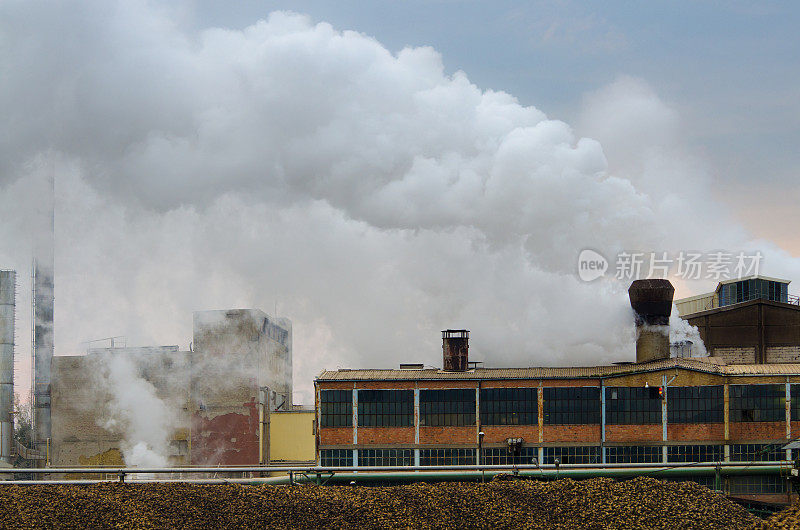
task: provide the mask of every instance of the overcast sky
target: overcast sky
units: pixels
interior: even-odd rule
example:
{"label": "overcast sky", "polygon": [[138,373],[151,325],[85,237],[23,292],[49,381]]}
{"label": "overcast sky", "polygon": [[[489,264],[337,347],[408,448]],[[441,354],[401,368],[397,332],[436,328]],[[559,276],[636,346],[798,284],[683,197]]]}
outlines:
{"label": "overcast sky", "polygon": [[[578,253],[590,247],[612,260],[619,252],[761,252],[764,274],[800,279],[800,241],[796,238],[800,125],[798,9],[792,3],[682,2],[551,3],[469,2],[108,2],[53,3],[0,1],[0,267],[19,270],[18,306],[28,307],[30,262],[41,224],[40,193],[49,175],[56,178],[56,353],[81,354],[87,340],[123,334],[130,345],[189,344],[193,310],[256,306],[294,322],[295,384],[307,401],[312,379],[322,368],[395,366],[399,361],[441,365],[440,329],[457,326],[472,329],[472,357],[493,366],[588,364],[630,359],[633,355],[626,280],[581,281],[576,274]],[[20,308],[17,323],[18,381],[21,389],[29,376],[28,311]],[[712,277],[693,282],[673,278],[680,295],[696,294],[717,284]]]}
{"label": "overcast sky", "polygon": [[695,151],[709,161],[717,196],[731,205],[739,217],[759,234],[779,240],[798,256],[800,248],[791,219],[797,219],[796,206],[800,200],[799,153],[800,135],[800,32],[800,9],[795,2],[699,1],[608,2],[542,1],[519,2],[437,1],[402,1],[348,2],[304,1],[280,2],[245,0],[234,11],[213,1],[201,1],[191,13],[195,27],[218,25],[240,28],[273,9],[289,9],[376,37],[393,52],[408,46],[432,46],[441,53],[447,71],[464,70],[478,86],[510,92],[526,105],[534,105],[553,117],[573,123],[580,114],[585,94],[613,81],[621,73],[646,80],[680,115],[687,126],[683,132]]}

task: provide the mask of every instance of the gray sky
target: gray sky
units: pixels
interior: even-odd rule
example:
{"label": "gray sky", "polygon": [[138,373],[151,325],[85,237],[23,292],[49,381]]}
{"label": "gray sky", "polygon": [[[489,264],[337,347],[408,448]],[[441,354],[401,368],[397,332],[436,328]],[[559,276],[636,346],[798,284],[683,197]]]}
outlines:
{"label": "gray sky", "polygon": [[[30,303],[28,270],[41,223],[39,192],[50,174],[56,178],[56,353],[80,354],[85,340],[124,334],[131,345],[189,344],[192,310],[244,307],[274,309],[294,322],[295,386],[307,395],[314,375],[324,368],[394,366],[399,362],[441,363],[439,329],[471,328],[471,354],[491,366],[594,364],[632,358],[632,327],[626,291],[630,279],[583,282],[576,276],[578,253],[590,248],[613,260],[622,251],[762,252],[766,275],[800,279],[800,244],[796,235],[798,109],[797,10],[791,4],[683,3],[604,3],[603,11],[574,3],[382,2],[290,2],[184,3],[87,1],[61,4],[10,0],[0,6],[0,266],[20,270],[19,307]],[[28,377],[27,310],[18,311],[18,382]],[[714,278],[674,280],[680,297],[713,288]]]}

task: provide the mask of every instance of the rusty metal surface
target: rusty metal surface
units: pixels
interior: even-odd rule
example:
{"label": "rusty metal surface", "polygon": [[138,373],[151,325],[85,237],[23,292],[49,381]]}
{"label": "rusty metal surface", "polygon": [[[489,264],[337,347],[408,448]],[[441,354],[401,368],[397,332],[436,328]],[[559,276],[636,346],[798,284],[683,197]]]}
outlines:
{"label": "rusty metal surface", "polygon": [[668,324],[675,289],[667,279],[645,279],[633,281],[628,291],[631,305],[637,316],[637,324],[645,323],[653,325],[664,325]]}
{"label": "rusty metal surface", "polygon": [[443,369],[449,371],[466,371],[468,367],[469,330],[442,330],[443,350]]}

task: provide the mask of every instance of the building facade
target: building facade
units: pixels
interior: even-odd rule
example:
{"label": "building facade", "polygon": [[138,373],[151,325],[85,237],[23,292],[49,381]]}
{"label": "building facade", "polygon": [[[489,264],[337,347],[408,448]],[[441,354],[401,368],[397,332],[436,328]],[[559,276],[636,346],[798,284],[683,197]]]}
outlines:
{"label": "building facade", "polygon": [[112,386],[117,379],[121,385],[145,384],[158,397],[157,406],[166,410],[153,412],[169,415],[171,423],[162,447],[147,447],[166,457],[169,465],[254,465],[269,463],[269,414],[275,411],[292,410],[291,347],[291,323],[285,319],[274,319],[257,309],[195,312],[193,342],[189,351],[180,351],[178,346],[94,349],[81,356],[58,356],[53,359],[52,384],[53,437],[48,447],[53,465],[60,467],[126,464],[123,449],[135,410],[134,401],[122,402]]}
{"label": "building facade", "polygon": [[[669,359],[641,364],[572,368],[473,369],[455,373],[432,369],[324,371],[316,380],[318,408],[317,463],[326,466],[436,465],[561,463],[565,464],[787,461],[791,457],[781,448],[791,439],[800,436],[800,365],[727,366],[698,359]],[[786,498],[788,491],[785,478],[753,475],[729,478],[726,487],[731,495]],[[521,444],[521,450],[513,457],[508,445]]]}
{"label": "building facade", "polygon": [[788,280],[756,276],[749,278],[721,282],[714,293],[679,300],[675,302],[681,317],[691,325],[696,327],[709,355],[730,364],[761,364],[800,363],[800,308],[797,297],[788,294]]}

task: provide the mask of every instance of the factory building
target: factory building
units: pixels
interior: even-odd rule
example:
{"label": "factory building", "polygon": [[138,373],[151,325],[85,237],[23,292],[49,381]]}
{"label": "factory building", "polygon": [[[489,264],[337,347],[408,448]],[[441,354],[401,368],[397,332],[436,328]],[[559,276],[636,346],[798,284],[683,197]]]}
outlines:
{"label": "factory building", "polygon": [[[739,462],[788,460],[791,456],[782,448],[789,440],[800,436],[800,363],[731,364],[722,355],[702,358],[671,358],[667,325],[672,305],[673,288],[666,280],[635,281],[629,292],[637,327],[637,361],[605,366],[572,367],[482,368],[468,361],[468,330],[443,331],[443,369],[426,368],[421,365],[401,365],[400,369],[344,369],[322,372],[315,381],[319,429],[316,436],[318,462],[325,466],[441,465],[537,463],[552,464]],[[723,489],[734,496],[786,502],[789,493],[785,477],[753,474],[727,477]],[[726,305],[722,311],[752,302],[747,301]],[[699,481],[713,483],[714,477],[695,477]],[[789,306],[788,302],[770,300],[765,303]],[[800,346],[800,339],[789,346]]]}
{"label": "factory building", "polygon": [[708,352],[712,357],[722,359],[728,364],[763,364],[800,363],[800,307],[798,297],[787,294],[790,281],[760,276],[720,282],[715,292],[679,300],[675,304],[681,317],[697,328]]}
{"label": "factory building", "polygon": [[59,467],[124,464],[123,455],[132,421],[130,416],[135,407],[136,396],[126,405],[113,386],[114,378],[119,377],[129,384],[136,380],[153,391],[171,422],[166,434],[169,465],[253,465],[269,463],[269,416],[273,411],[292,411],[292,361],[291,322],[287,319],[275,319],[256,309],[195,312],[192,349],[181,352],[177,346],[142,348],[98,348],[90,350],[87,355],[54,357],[52,365],[52,442],[50,446],[52,465]]}

